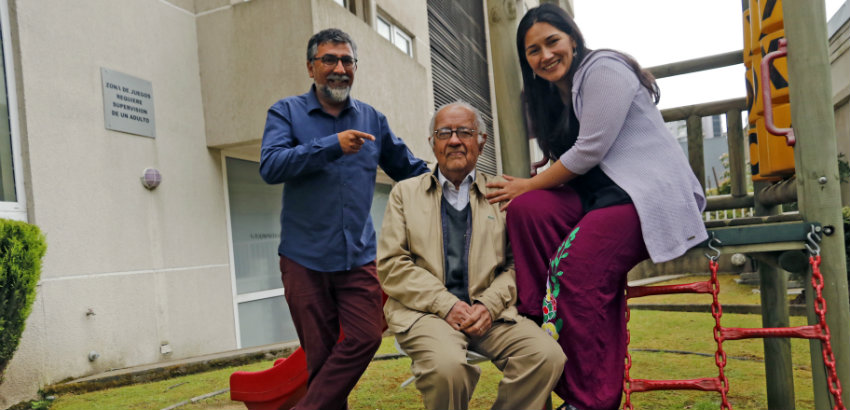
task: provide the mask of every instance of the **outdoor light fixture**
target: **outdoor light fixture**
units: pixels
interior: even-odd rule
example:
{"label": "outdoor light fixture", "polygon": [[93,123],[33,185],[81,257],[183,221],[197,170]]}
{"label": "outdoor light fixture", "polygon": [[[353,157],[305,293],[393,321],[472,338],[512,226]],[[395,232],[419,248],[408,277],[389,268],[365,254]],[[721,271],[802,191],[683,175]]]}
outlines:
{"label": "outdoor light fixture", "polygon": [[153,168],[145,168],[140,178],[142,185],[149,190],[155,189],[161,182],[162,177],[158,170]]}

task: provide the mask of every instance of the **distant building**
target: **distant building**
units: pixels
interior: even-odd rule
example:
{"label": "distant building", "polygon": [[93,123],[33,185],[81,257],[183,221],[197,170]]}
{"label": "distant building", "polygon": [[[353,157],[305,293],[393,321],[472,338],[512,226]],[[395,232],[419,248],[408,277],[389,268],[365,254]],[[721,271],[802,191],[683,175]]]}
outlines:
{"label": "distant building", "polygon": [[[725,127],[725,116],[721,115],[714,115],[701,118],[704,142],[704,155],[705,173],[706,181],[703,181],[706,188],[716,188],[718,183],[723,183],[723,174],[725,169],[722,163],[721,158],[724,154],[728,154],[728,150],[727,135]],[[674,121],[666,123],[667,127],[676,138],[685,153],[687,154],[687,130],[685,121]]]}

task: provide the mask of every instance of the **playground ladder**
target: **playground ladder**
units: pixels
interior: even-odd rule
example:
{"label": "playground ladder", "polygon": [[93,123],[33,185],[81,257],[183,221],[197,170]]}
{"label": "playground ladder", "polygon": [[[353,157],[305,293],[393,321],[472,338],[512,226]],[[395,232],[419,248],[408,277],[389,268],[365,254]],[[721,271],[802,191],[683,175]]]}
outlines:
{"label": "playground ladder", "polygon": [[[846,410],[841,397],[841,387],[835,367],[835,361],[830,342],[830,334],[825,317],[827,309],[822,293],[824,282],[819,268],[821,259],[819,246],[820,238],[814,225],[807,237],[806,247],[809,252],[809,262],[812,268],[812,285],[816,293],[815,310],[818,317],[818,323],[814,325],[782,328],[733,328],[721,326],[722,307],[718,300],[719,288],[717,276],[719,250],[712,245],[721,243],[714,235],[708,242],[708,247],[717,253],[711,257],[707,254],[711,276],[709,281],[672,285],[627,287],[626,294],[627,299],[660,294],[708,293],[714,298],[710,309],[715,320],[713,332],[717,347],[715,354],[715,362],[718,368],[718,376],[685,380],[659,380],[633,379],[629,376],[632,365],[631,355],[626,351],[626,363],[624,377],[624,385],[625,401],[622,409],[634,410],[631,400],[631,393],[658,390],[690,390],[715,391],[721,394],[721,410],[733,409],[728,401],[729,382],[724,373],[727,357],[722,345],[725,340],[735,340],[751,338],[768,338],[773,337],[819,339],[823,347],[823,359],[828,372],[828,388],[834,400],[833,410]],[[627,347],[630,342],[630,334],[627,328],[626,339]],[[630,311],[627,305],[626,312],[626,321],[630,319]]]}

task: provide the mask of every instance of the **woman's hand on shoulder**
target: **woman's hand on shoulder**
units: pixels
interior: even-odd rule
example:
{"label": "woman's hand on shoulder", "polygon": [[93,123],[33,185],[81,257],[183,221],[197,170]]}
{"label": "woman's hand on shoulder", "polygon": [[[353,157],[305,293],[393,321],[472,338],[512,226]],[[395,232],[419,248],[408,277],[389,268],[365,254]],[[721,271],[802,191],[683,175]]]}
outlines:
{"label": "woman's hand on shoulder", "polygon": [[529,179],[525,178],[517,178],[507,175],[503,175],[504,181],[496,181],[488,183],[486,187],[496,189],[489,192],[485,196],[491,204],[499,202],[504,202],[500,208],[501,211],[505,211],[511,200],[524,193],[529,190]]}

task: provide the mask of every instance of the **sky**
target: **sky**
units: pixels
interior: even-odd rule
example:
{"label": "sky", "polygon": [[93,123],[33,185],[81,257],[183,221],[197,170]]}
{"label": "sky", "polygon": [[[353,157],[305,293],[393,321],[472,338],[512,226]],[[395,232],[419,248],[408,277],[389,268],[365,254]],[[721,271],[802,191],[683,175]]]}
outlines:
{"label": "sky", "polygon": [[[741,0],[573,0],[576,20],[590,49],[611,48],[631,54],[644,68],[743,49],[743,30]],[[658,80],[661,91],[661,99],[658,105],[661,109],[746,96],[744,66],[740,65]],[[825,0],[826,15],[831,17],[846,0]]]}

